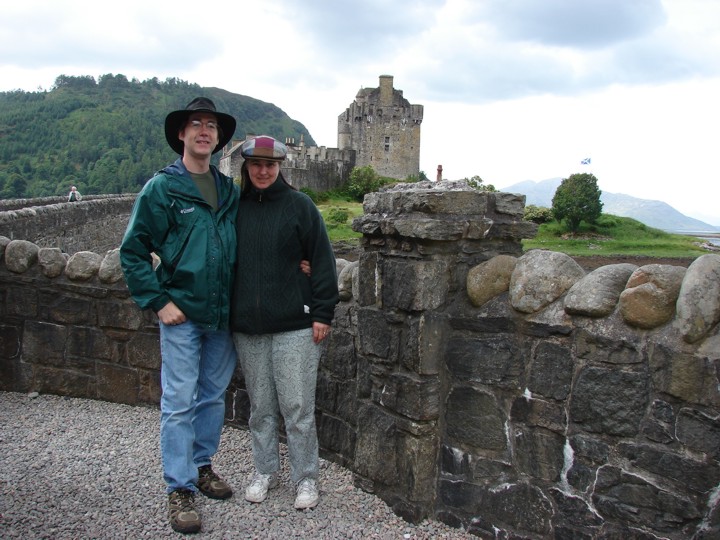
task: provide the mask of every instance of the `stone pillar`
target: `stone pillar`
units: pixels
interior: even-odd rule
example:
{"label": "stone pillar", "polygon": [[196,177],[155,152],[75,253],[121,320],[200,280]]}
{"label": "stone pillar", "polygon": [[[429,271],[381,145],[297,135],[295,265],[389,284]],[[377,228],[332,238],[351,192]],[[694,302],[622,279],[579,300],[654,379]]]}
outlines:
{"label": "stone pillar", "polygon": [[363,234],[357,281],[357,362],[359,378],[366,382],[358,389],[358,424],[353,469],[359,476],[365,488],[375,492],[390,504],[395,512],[413,522],[427,516],[436,497],[440,450],[443,387],[447,385],[443,354],[452,294],[464,288],[468,269],[499,254],[521,255],[521,239],[535,236],[536,225],[523,221],[524,196],[477,191],[463,182],[422,182],[415,184],[401,184],[389,190],[365,195],[364,214],[353,222],[353,229]]}

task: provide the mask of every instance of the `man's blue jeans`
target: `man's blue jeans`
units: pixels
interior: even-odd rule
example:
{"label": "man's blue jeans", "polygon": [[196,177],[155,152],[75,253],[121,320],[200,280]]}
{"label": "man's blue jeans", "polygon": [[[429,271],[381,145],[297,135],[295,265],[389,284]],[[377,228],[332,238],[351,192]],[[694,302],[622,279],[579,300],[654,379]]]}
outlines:
{"label": "man's blue jeans", "polygon": [[206,330],[189,320],[182,324],[169,326],[160,323],[160,338],[162,362],[161,375],[162,388],[160,441],[163,469],[168,493],[176,489],[183,488],[197,491],[198,467],[210,463],[218,448],[224,420],[225,406],[225,393],[233,374],[236,364],[236,356],[231,334],[228,330]]}

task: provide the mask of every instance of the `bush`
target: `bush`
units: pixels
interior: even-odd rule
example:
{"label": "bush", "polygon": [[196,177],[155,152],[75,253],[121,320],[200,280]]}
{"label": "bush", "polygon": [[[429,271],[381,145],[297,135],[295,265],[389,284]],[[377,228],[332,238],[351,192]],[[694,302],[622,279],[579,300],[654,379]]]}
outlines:
{"label": "bush", "polygon": [[326,217],[326,223],[333,225],[341,225],[346,224],[350,216],[350,212],[347,208],[333,207],[328,210]]}
{"label": "bush", "polygon": [[313,190],[309,188],[304,187],[299,189],[301,192],[306,194],[315,204],[318,204],[319,200],[318,199],[318,193]]}
{"label": "bush", "polygon": [[365,194],[377,191],[384,183],[381,177],[374,171],[372,167],[368,166],[356,167],[351,171],[350,178],[346,190],[353,200],[362,202]]}
{"label": "bush", "polygon": [[524,210],[524,220],[539,224],[549,223],[554,220],[553,214],[551,209],[546,207],[541,207],[533,205],[527,205]]}
{"label": "bush", "polygon": [[316,192],[309,188],[304,187],[299,190],[309,196],[314,203],[317,204],[325,202],[329,200],[330,196],[328,192]]}

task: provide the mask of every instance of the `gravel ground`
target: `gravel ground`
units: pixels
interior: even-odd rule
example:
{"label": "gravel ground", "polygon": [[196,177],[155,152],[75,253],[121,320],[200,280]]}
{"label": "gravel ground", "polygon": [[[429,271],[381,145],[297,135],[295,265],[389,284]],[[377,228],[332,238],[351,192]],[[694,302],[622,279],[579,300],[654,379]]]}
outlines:
{"label": "gravel ground", "polygon": [[[0,539],[149,539],[183,537],[169,528],[159,455],[159,411],[154,407],[136,407],[82,399],[0,392]],[[244,501],[242,492],[252,472],[250,438],[246,431],[226,427],[213,466],[235,489],[235,495],[227,501],[217,501],[198,495],[196,499],[203,523],[201,532],[192,537],[212,539],[277,538],[407,539],[476,538],[460,530],[430,520],[413,526],[395,515],[382,500],[353,486],[351,472],[337,465],[322,459],[319,483],[322,501],[315,509],[302,512],[293,509],[294,493],[289,479],[284,445],[281,482],[264,503],[257,505]]]}

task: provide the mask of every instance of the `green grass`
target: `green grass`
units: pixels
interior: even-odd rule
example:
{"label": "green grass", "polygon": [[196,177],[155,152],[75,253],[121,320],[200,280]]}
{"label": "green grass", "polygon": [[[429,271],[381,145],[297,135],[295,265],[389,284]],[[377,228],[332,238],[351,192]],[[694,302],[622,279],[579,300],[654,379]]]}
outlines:
{"label": "green grass", "polygon": [[[332,198],[317,205],[325,222],[331,242],[347,241],[356,241],[362,237],[362,234],[356,232],[351,229],[351,223],[354,218],[363,214],[363,208],[362,203],[347,200],[339,198]],[[338,208],[347,211],[349,216],[347,222],[343,224],[338,224],[330,223],[328,219],[328,213],[334,208]]]}
{"label": "green grass", "polygon": [[647,226],[636,220],[607,214],[603,214],[595,225],[582,224],[578,233],[570,234],[557,222],[542,224],[535,238],[522,241],[524,250],[535,249],[543,249],[565,253],[572,256],[613,255],[628,255],[654,257],[681,258],[697,257],[708,252],[694,244],[702,241],[697,238],[683,235],[667,233]]}
{"label": "green grass", "polygon": [[[708,252],[697,246],[702,241],[697,238],[683,235],[667,233],[650,227],[634,219],[607,214],[603,214],[595,225],[582,224],[578,233],[570,234],[557,222],[541,224],[536,238],[521,241],[525,252],[531,249],[543,249],[560,252],[573,256],[639,256],[665,258],[695,258]],[[353,218],[363,214],[363,204],[332,195],[329,200],[320,203],[318,207],[326,223],[331,242],[356,242],[362,235],[352,230],[351,225]],[[345,224],[331,224],[326,217],[333,208],[338,208],[347,212],[349,217]]]}

